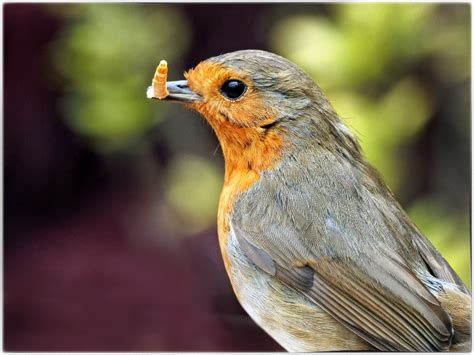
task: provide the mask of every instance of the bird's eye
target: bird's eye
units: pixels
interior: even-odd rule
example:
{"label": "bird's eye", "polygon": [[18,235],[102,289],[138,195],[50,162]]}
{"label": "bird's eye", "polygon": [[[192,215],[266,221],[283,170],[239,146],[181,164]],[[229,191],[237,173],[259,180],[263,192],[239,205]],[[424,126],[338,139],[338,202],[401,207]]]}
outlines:
{"label": "bird's eye", "polygon": [[220,90],[223,95],[229,99],[234,100],[235,100],[241,97],[245,92],[247,88],[246,84],[239,80],[232,79],[227,81],[222,85],[222,86]]}

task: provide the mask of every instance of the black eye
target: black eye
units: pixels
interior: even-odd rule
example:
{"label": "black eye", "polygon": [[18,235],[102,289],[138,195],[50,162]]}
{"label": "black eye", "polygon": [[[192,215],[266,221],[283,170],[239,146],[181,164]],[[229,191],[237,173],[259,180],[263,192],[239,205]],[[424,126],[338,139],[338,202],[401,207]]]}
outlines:
{"label": "black eye", "polygon": [[224,96],[230,99],[234,100],[242,96],[245,92],[247,88],[247,86],[243,82],[239,80],[232,79],[227,81],[222,85],[222,86],[220,90]]}

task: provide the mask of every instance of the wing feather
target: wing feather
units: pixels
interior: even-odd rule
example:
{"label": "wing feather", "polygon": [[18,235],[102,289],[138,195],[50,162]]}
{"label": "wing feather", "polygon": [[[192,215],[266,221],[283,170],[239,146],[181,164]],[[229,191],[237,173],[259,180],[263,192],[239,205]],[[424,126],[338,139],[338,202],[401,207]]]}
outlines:
{"label": "wing feather", "polygon": [[256,257],[254,252],[247,255],[257,266],[262,265],[262,259],[274,261],[276,270],[275,277],[294,289],[304,294],[316,304],[342,324],[380,350],[385,351],[432,351],[449,349],[452,333],[452,325],[449,317],[436,300],[421,282],[406,268],[399,264],[398,260],[393,260],[388,257],[383,258],[375,264],[370,265],[345,258],[309,258],[304,260],[295,249],[287,252],[282,247],[288,248],[288,244],[278,244],[279,248],[274,243],[272,249],[266,249],[251,240],[261,240],[245,232],[240,227],[232,227],[239,243],[254,245],[261,255]]}

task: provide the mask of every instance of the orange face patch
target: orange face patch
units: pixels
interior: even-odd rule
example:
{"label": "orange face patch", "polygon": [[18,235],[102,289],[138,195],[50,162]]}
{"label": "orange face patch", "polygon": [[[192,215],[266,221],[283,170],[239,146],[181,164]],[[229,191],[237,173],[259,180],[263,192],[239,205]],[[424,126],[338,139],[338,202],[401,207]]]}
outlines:
{"label": "orange face patch", "polygon": [[[276,114],[273,109],[267,106],[262,95],[257,92],[253,86],[252,80],[244,74],[239,73],[218,63],[205,61],[201,63],[195,68],[188,71],[185,76],[191,89],[203,96],[204,100],[202,103],[196,103],[191,106],[199,111],[209,120],[211,124],[229,120],[233,125],[240,127],[251,127],[260,126],[272,122],[275,118]],[[247,85],[247,89],[244,95],[236,100],[232,100],[224,97],[220,91],[223,84],[230,79],[240,80]]]}

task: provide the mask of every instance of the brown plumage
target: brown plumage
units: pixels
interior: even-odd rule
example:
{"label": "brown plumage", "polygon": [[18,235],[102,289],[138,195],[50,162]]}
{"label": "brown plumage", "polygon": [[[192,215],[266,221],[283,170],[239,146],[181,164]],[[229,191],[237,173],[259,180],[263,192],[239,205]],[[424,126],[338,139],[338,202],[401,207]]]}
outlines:
{"label": "brown plumage", "polygon": [[218,216],[219,241],[225,265],[234,290],[242,306],[256,322],[284,347],[291,351],[366,350],[401,351],[421,351],[470,350],[471,293],[446,261],[410,220],[374,168],[365,160],[356,138],[338,116],[318,86],[302,70],[282,57],[262,51],[245,50],[208,59],[186,73],[187,81],[168,82],[169,100],[179,101],[203,114],[216,133],[222,147],[226,169]]}

